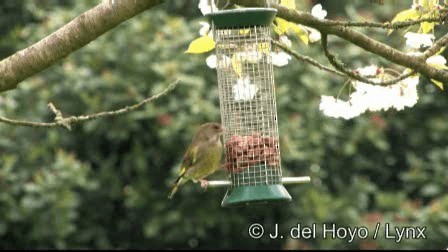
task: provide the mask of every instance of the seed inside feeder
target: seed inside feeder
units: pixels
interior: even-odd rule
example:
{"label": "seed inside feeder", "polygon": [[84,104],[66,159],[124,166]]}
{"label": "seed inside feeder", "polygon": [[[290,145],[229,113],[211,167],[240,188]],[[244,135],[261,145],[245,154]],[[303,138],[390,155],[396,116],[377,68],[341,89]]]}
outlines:
{"label": "seed inside feeder", "polygon": [[262,136],[258,133],[253,133],[252,135],[246,136],[234,135],[230,137],[226,144],[226,154],[224,167],[231,173],[238,173],[245,169],[249,168],[252,166],[262,164],[275,168],[280,168],[280,161],[278,149],[278,143],[277,139],[267,136]]}

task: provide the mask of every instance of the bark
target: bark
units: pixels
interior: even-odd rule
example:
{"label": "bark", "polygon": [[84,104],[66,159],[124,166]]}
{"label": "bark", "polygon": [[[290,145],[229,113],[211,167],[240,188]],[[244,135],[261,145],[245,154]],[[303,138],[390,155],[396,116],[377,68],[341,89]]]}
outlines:
{"label": "bark", "polygon": [[31,46],[18,52],[7,58],[0,61],[0,92],[16,88],[19,83],[29,77],[47,68],[71,53],[81,48],[116,26],[125,21],[154,6],[160,3],[162,0],[146,0],[142,1],[130,0],[115,0],[113,6],[111,1],[106,1],[83,13],[70,22],[48,36]]}

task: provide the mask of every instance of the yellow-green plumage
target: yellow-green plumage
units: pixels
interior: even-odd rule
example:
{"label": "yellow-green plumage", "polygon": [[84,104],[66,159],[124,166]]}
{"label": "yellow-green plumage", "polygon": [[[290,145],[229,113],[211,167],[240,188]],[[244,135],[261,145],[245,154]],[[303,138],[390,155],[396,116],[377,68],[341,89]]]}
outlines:
{"label": "yellow-green plumage", "polygon": [[220,137],[223,133],[223,129],[219,123],[207,123],[200,126],[192,142],[185,153],[181,166],[180,173],[171,190],[168,197],[172,198],[179,186],[189,180],[193,180],[195,182],[204,179],[219,169],[223,149]]}

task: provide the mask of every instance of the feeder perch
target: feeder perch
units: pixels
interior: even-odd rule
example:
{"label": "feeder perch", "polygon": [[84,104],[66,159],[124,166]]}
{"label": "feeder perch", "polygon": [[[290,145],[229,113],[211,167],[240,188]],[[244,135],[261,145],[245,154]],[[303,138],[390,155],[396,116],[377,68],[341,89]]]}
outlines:
{"label": "feeder perch", "polygon": [[[223,181],[211,181],[209,185],[220,186],[228,185],[229,188],[222,202],[222,206],[231,206],[257,202],[280,201],[290,201],[291,197],[283,185],[280,157],[279,139],[271,47],[270,26],[276,14],[276,10],[272,8],[246,8],[242,9],[220,11],[208,14],[213,24],[214,38],[216,43],[217,71],[222,125],[225,127],[224,139],[225,147],[225,168],[229,173],[229,182]],[[291,178],[290,182],[298,183],[310,181],[308,176],[303,178]]]}

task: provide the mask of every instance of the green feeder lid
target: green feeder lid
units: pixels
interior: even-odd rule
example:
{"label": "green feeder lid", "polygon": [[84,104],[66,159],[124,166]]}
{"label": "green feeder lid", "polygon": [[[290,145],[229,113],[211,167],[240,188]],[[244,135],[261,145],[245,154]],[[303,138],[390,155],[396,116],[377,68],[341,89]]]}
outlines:
{"label": "green feeder lid", "polygon": [[291,197],[287,191],[282,184],[277,184],[275,185],[267,185],[249,186],[245,186],[230,188],[227,192],[223,200],[221,205],[224,207],[231,206],[239,206],[248,204],[253,203],[262,203],[284,201],[291,201]]}
{"label": "green feeder lid", "polygon": [[225,10],[211,13],[206,15],[208,17],[213,21],[215,28],[219,29],[234,28],[246,27],[251,26],[269,26],[273,21],[275,17],[277,10],[273,8],[241,8],[239,9]]}

